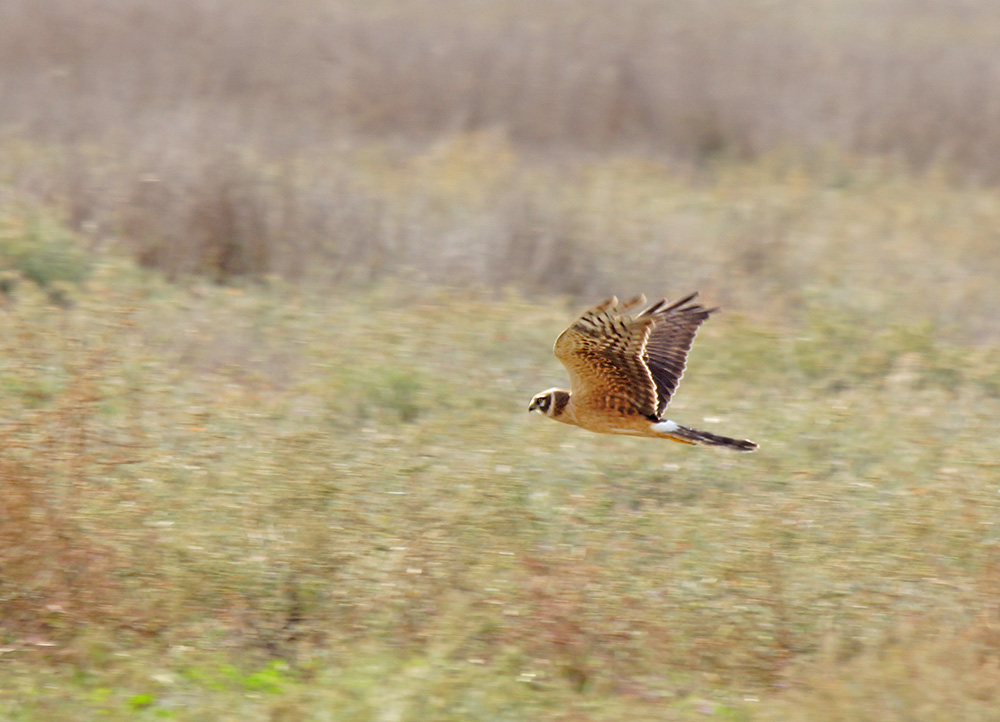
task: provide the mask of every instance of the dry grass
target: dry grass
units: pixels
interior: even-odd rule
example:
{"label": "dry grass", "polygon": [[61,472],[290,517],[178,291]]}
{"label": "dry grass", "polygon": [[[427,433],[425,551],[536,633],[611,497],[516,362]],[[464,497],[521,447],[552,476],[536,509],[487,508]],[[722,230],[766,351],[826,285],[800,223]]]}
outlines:
{"label": "dry grass", "polygon": [[49,720],[101,714],[111,719],[296,719],[337,712],[341,719],[852,719],[876,709],[888,719],[986,718],[997,703],[998,624],[996,428],[1000,414],[996,349],[951,344],[926,325],[856,326],[851,315],[807,314],[792,328],[723,314],[704,329],[673,412],[680,420],[754,437],[763,448],[749,457],[579,433],[524,414],[526,399],[562,375],[548,348],[571,308],[393,285],[357,297],[282,284],[232,289],[194,281],[183,289],[101,254],[60,306],[37,284],[21,280],[5,299],[2,325],[3,595],[5,685],[0,706],[8,716]]}
{"label": "dry grass", "polygon": [[96,324],[87,321],[85,331],[65,317],[53,328],[51,309],[66,308],[67,299],[59,293],[40,294],[27,280],[12,286],[4,296],[5,306],[18,296],[36,298],[44,303],[26,317],[18,313],[4,322],[6,357],[2,370],[4,422],[0,428],[0,477],[3,481],[3,502],[0,506],[0,567],[3,571],[3,592],[0,604],[6,638],[44,647],[64,644],[90,625],[128,626],[134,617],[122,600],[119,576],[124,565],[113,539],[109,538],[94,515],[103,503],[121,498],[107,487],[108,478],[119,465],[134,463],[142,452],[126,411],[109,424],[103,411],[130,393],[108,375],[121,371],[113,338],[126,319],[114,316]]}
{"label": "dry grass", "polygon": [[226,143],[286,156],[353,132],[385,137],[435,138],[454,133],[500,128],[516,140],[602,150],[634,146],[698,160],[715,155],[756,155],[786,144],[892,154],[919,165],[941,161],[996,178],[1000,122],[995,43],[1000,33],[1000,18],[992,2],[830,3],[819,0],[791,5],[732,0],[698,8],[682,2],[611,1],[474,3],[466,0],[353,3],[340,0],[301,0],[278,7],[263,0],[159,3],[148,0],[90,0],[86,2],[6,2],[3,19],[4,122],[32,137],[80,142],[118,135],[151,152],[182,148],[188,153]]}
{"label": "dry grass", "polygon": [[[795,198],[783,170],[736,183],[730,218],[702,214],[695,194],[685,208],[670,200],[687,177],[713,185],[715,170],[736,159],[755,161],[750,167],[793,165],[833,186],[836,200],[869,192],[872,173],[890,181],[909,169],[941,169],[964,182],[1000,177],[1000,103],[996,46],[1000,20],[989,2],[766,4],[736,0],[696,8],[685,2],[472,3],[465,0],[358,3],[304,0],[295,3],[90,0],[86,2],[7,2],[0,12],[0,162],[5,182],[27,202],[55,206],[96,245],[124,243],[140,262],[175,276],[197,271],[220,279],[272,273],[295,279],[320,269],[335,283],[362,282],[410,269],[429,280],[538,288],[584,296],[634,280],[619,270],[641,259],[650,276],[688,276],[701,283],[724,274],[767,288],[810,281],[801,269],[854,239],[827,236],[827,223],[847,234],[849,206],[817,217],[784,201],[825,204],[826,188]],[[992,201],[965,202],[958,192],[916,230],[947,251],[939,273],[964,275],[996,241],[988,232]],[[649,201],[640,207],[619,195],[633,190],[636,168],[608,169],[618,156],[654,158],[643,185]],[[903,227],[887,215],[878,245],[888,268],[909,253],[883,250]],[[777,204],[746,187],[779,182]],[[851,157],[882,157],[876,172]],[[634,251],[612,261],[606,255],[620,246]],[[969,240],[963,226],[967,217],[980,238]],[[963,302],[963,311],[984,305],[979,297]]]}
{"label": "dry grass", "polygon": [[[998,707],[1000,370],[997,364],[1000,201],[988,184],[1000,176],[995,7],[987,2],[767,3],[540,2],[338,2],[11,1],[0,4],[0,657],[0,716],[13,719],[425,720],[990,719]],[[550,344],[578,304],[611,293],[694,291],[727,309],[702,332],[673,412],[677,419],[761,441],[749,457],[588,435],[524,416],[527,398],[562,378]]]}
{"label": "dry grass", "polygon": [[[96,229],[83,231],[91,250],[115,245],[131,252],[143,264],[179,279],[197,271],[221,282],[246,274],[353,288],[395,276],[450,286],[567,294],[582,302],[598,296],[665,287],[703,289],[727,306],[774,319],[797,322],[812,312],[888,322],[931,322],[943,332],[974,341],[997,338],[996,310],[1000,305],[995,228],[1000,227],[1000,205],[993,190],[956,185],[941,173],[909,178],[883,163],[830,156],[814,166],[777,154],[749,164],[724,165],[696,177],[647,160],[597,160],[559,168],[534,166],[502,139],[489,134],[458,137],[414,154],[361,148],[291,167],[231,154],[211,168],[180,168],[170,179],[144,178],[134,188],[122,187],[87,208]],[[26,213],[26,223],[45,239],[6,253],[14,267],[56,280],[73,281],[86,261],[68,250],[58,231],[41,226]],[[7,167],[14,173],[39,173],[46,159],[34,151]],[[89,169],[101,177],[114,176],[115,161],[97,158]]]}

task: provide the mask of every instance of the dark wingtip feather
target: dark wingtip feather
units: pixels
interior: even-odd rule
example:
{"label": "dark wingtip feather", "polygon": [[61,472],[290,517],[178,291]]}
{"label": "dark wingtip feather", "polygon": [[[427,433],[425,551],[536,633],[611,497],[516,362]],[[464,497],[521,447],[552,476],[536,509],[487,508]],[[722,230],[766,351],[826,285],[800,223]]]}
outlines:
{"label": "dark wingtip feather", "polygon": [[713,313],[719,310],[719,307],[706,308],[698,304],[687,306],[700,295],[696,291],[674,302],[669,302],[664,298],[654,303],[642,312],[638,318],[660,314],[664,314],[674,310],[690,313],[701,314],[706,318]]}
{"label": "dark wingtip feather", "polygon": [[640,313],[638,317],[639,318],[650,316],[660,311],[666,303],[666,299],[660,299],[659,301],[655,302]]}
{"label": "dark wingtip feather", "polygon": [[696,291],[681,299],[673,303],[668,307],[663,310],[668,311],[683,306],[698,297],[698,292]]}

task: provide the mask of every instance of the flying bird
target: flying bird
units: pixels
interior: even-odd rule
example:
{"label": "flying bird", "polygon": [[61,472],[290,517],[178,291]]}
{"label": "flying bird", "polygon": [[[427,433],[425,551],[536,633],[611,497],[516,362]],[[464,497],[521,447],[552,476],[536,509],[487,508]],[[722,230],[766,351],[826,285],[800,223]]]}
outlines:
{"label": "flying bird", "polygon": [[558,336],[553,351],[569,373],[571,391],[554,388],[536,394],[527,408],[557,421],[578,426],[593,432],[664,438],[682,443],[715,445],[742,451],[754,451],[757,444],[686,427],[666,418],[664,414],[684,372],[687,356],[698,328],[717,308],[708,309],[694,302],[695,293],[673,303],[660,300],[634,316],[628,312],[646,303],[642,294],[621,304],[615,296],[588,310]]}

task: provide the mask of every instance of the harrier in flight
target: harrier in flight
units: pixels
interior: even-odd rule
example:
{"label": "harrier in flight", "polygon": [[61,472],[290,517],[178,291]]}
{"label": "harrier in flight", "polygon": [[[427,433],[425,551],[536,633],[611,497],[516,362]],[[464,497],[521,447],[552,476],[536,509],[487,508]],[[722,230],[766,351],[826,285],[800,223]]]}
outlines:
{"label": "harrier in flight", "polygon": [[692,294],[670,305],[664,298],[634,316],[627,312],[646,302],[642,294],[622,304],[614,296],[587,311],[557,337],[553,352],[568,370],[572,392],[554,388],[539,393],[532,399],[529,408],[557,421],[582,427],[593,432],[664,438],[682,443],[715,445],[742,451],[754,451],[758,445],[750,441],[730,438],[686,427],[664,417],[665,411],[685,369],[687,355],[699,326],[716,310],[692,302],[698,294]]}

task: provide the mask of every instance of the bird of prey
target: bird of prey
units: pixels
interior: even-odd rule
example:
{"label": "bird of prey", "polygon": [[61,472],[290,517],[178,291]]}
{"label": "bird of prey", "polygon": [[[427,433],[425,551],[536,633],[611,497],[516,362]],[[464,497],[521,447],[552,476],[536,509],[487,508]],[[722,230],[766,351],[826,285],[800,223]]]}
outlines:
{"label": "bird of prey", "polygon": [[628,313],[646,302],[642,294],[621,304],[613,297],[591,308],[559,335],[554,346],[554,353],[569,372],[571,391],[552,388],[535,395],[527,410],[537,411],[554,420],[578,426],[593,432],[664,438],[687,444],[708,444],[743,451],[754,451],[758,445],[750,441],[730,438],[686,427],[666,418],[665,411],[685,369],[687,356],[698,328],[716,310],[694,303],[696,292],[672,304],[662,299],[635,315]]}

